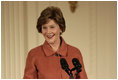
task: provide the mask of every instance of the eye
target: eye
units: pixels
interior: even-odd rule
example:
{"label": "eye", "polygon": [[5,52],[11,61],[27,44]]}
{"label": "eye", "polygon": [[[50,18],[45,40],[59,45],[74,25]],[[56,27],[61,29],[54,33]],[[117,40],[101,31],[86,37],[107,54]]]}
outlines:
{"label": "eye", "polygon": [[42,26],[42,29],[47,29],[47,27],[46,26]]}

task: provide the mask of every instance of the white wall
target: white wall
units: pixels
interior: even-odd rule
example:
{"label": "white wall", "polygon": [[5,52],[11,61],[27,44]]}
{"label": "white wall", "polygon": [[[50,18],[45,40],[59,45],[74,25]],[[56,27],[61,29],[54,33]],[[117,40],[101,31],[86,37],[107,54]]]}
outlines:
{"label": "white wall", "polygon": [[25,61],[29,50],[41,44],[43,44],[44,40],[43,36],[37,32],[36,27],[37,18],[39,17],[41,11],[48,6],[55,6],[60,7],[64,15],[66,22],[66,32],[62,35],[65,40],[67,43],[76,47],[79,48],[82,53],[84,61],[86,71],[89,79],[95,79],[97,78],[102,79],[100,78],[106,79],[108,78],[113,79],[117,78],[117,44],[117,33],[117,27],[116,18],[117,14],[116,10],[117,2],[110,1],[109,3],[108,1],[102,2],[92,2],[80,1],[78,2],[78,6],[74,14],[70,11],[69,4],[67,1],[57,2],[59,1],[52,1],[54,2],[49,1],[45,1],[45,2],[41,1],[37,2],[12,2],[2,1],[1,6],[2,7],[1,14],[2,22],[1,27],[2,35],[1,39],[2,43],[1,51],[2,49],[1,56],[2,60],[1,65],[2,69],[1,73],[1,77],[4,79],[14,78],[18,79],[23,77],[25,65]]}

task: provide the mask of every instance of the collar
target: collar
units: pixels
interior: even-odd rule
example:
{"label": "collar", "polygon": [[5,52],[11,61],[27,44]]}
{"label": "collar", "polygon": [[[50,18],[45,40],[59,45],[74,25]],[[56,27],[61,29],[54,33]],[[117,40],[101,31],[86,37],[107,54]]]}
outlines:
{"label": "collar", "polygon": [[44,52],[46,56],[50,56],[55,54],[56,53],[61,55],[62,56],[66,56],[67,54],[67,45],[62,37],[60,37],[61,41],[62,41],[60,46],[57,52],[54,52],[52,48],[48,43],[47,41],[44,42],[43,47]]}

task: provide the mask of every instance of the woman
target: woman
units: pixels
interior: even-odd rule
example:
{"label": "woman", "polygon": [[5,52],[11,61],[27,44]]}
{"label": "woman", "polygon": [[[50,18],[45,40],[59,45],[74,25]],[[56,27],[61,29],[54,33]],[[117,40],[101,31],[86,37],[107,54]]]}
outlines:
{"label": "woman", "polygon": [[81,53],[80,52],[78,49],[70,45],[65,42],[61,35],[65,30],[66,26],[65,25],[65,21],[63,17],[61,10],[57,7],[50,6],[52,7],[47,7],[47,8],[43,10],[39,18],[38,17],[37,26],[38,32],[43,34],[42,35],[44,36],[45,40],[44,44],[37,47],[33,49],[29,52],[27,57],[25,70],[24,73],[24,79],[43,79],[69,79],[69,75],[61,68],[60,60],[61,58],[65,58],[68,64],[70,69],[72,69],[74,67],[72,61],[73,58],[77,58],[82,66],[81,70],[82,70],[81,72],[77,74],[78,76],[78,77],[74,75],[76,72],[76,70],[72,71],[74,79],[75,78],[87,79],[87,76],[85,71],[83,62]]}

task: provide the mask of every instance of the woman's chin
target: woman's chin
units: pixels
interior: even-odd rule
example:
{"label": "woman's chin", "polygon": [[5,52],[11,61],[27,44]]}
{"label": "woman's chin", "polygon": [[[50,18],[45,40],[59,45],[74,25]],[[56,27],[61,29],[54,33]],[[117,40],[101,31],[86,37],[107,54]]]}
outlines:
{"label": "woman's chin", "polygon": [[55,41],[48,40],[46,41],[50,44],[53,44],[54,42]]}

